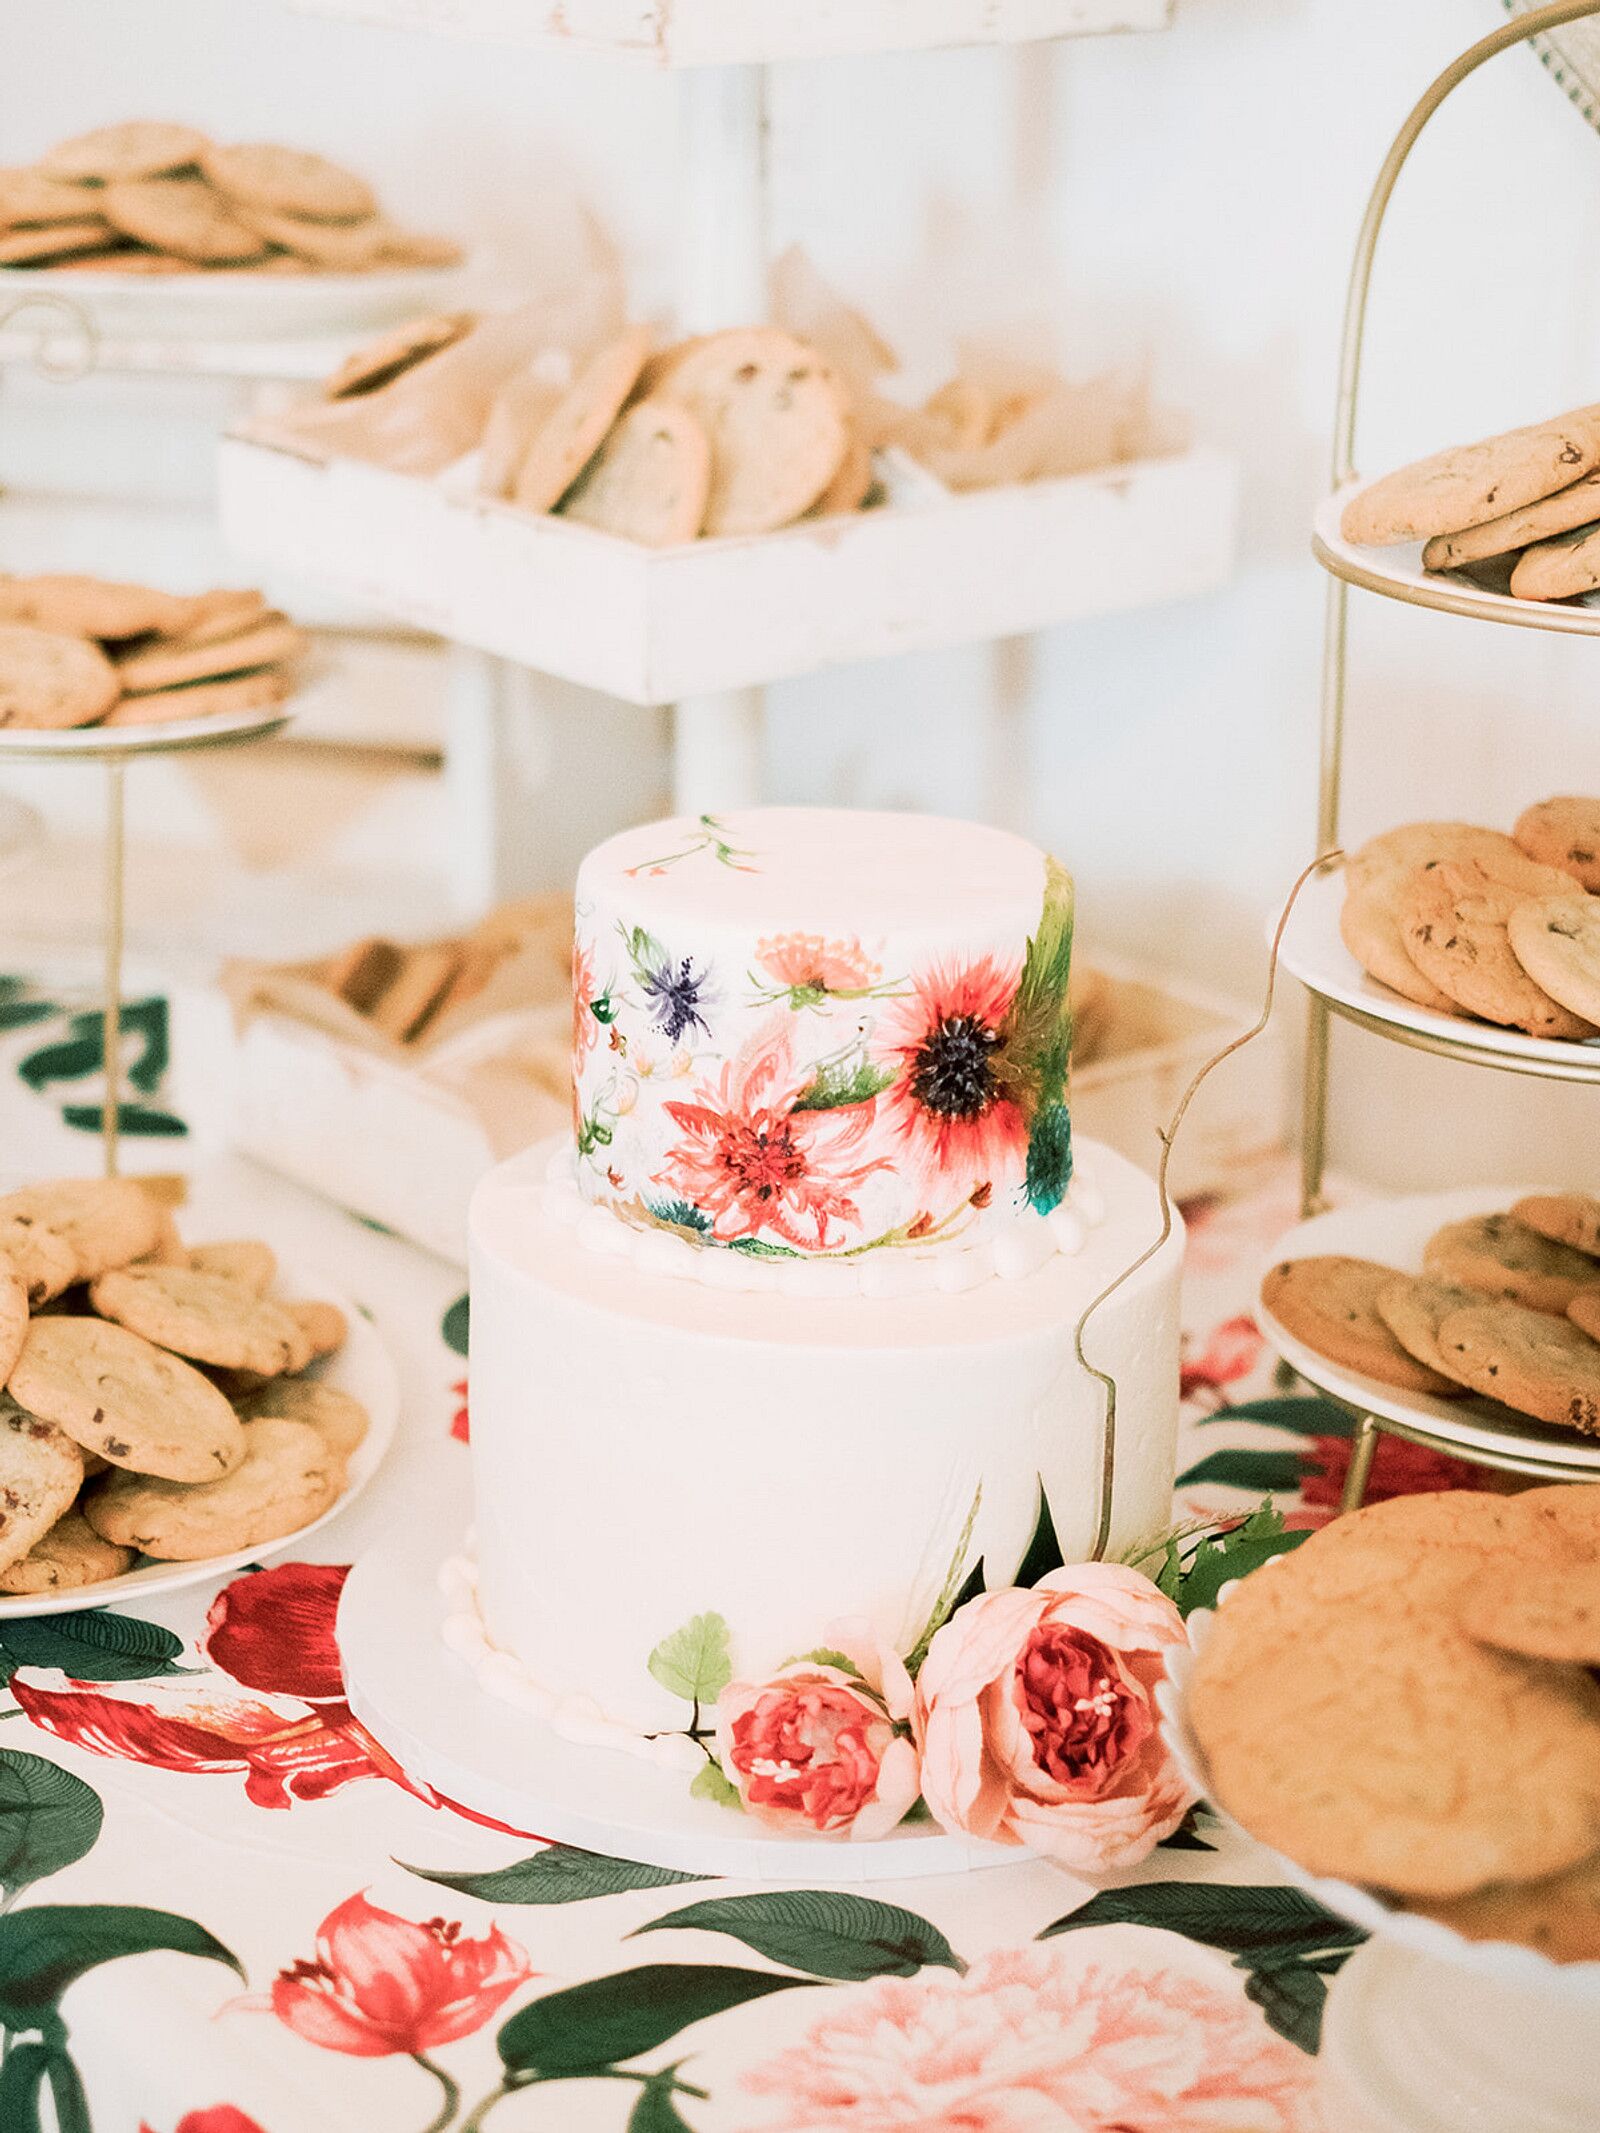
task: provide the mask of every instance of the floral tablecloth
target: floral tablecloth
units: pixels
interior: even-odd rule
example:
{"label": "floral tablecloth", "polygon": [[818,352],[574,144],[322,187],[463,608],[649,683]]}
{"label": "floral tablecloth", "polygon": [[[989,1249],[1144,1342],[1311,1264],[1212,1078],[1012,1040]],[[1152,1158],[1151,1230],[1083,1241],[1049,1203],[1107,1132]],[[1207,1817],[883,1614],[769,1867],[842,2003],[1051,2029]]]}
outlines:
{"label": "floral tablecloth", "polygon": [[[127,1609],[0,1623],[0,2130],[12,2133],[473,2133],[901,2133],[1314,2133],[1314,2061],[1327,1982],[1362,1936],[1274,1879],[1271,1861],[1198,1813],[1135,1874],[1099,1891],[1040,1860],[893,1887],[889,1897],[699,1881],[539,1843],[484,1824],[405,1776],[364,1733],[347,1708],[333,1623],[346,1566],[381,1529],[413,1528],[424,1579],[446,1543],[429,1514],[438,1480],[467,1454],[466,1302],[459,1272],[243,1163],[205,1164],[194,1183],[195,1225],[264,1234],[328,1273],[371,1315],[398,1363],[404,1391],[400,1438],[371,1490],[297,1559]],[[1182,1508],[1245,1508],[1271,1491],[1299,1523],[1329,1515],[1349,1450],[1338,1411],[1281,1386],[1247,1311],[1256,1266],[1295,1210],[1286,1168],[1230,1201],[1190,1209]],[[92,1166],[94,1028],[54,1029],[0,980],[0,1121],[29,1171]],[[1465,1480],[1469,1471],[1386,1439],[1375,1492]],[[162,1107],[159,1041],[139,1096],[168,1163],[182,1159],[182,1122]]]}

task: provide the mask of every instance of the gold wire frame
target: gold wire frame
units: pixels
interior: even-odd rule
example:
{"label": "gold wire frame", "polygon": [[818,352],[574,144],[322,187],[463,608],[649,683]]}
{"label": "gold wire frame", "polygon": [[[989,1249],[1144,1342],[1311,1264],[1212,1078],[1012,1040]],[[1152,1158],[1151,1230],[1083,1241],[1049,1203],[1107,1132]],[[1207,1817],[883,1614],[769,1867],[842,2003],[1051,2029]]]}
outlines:
{"label": "gold wire frame", "polygon": [[[1448,96],[1483,65],[1503,51],[1600,12],[1600,0],[1555,0],[1550,4],[1514,17],[1466,49],[1440,73],[1406,117],[1385,158],[1367,204],[1356,245],[1343,317],[1330,484],[1335,493],[1355,479],[1354,443],[1370,283],[1377,243],[1398,177],[1425,127]],[[1487,1054],[1468,1043],[1459,1047],[1344,1010],[1314,992],[1310,1000],[1302,1100],[1301,1199],[1303,1216],[1313,1215],[1324,1207],[1331,1030],[1333,1014],[1415,1048],[1559,1079],[1592,1079],[1591,1070],[1564,1073],[1559,1066]],[[1331,575],[1327,589],[1321,691],[1317,851],[1331,852],[1339,838],[1345,727],[1349,583],[1340,575]],[[1460,605],[1403,580],[1382,580],[1375,574],[1364,579],[1368,588],[1417,607]],[[1570,614],[1556,621],[1531,602],[1515,619],[1524,627],[1573,630]],[[1333,558],[1318,544],[1318,558],[1332,571]]]}
{"label": "gold wire frame", "polygon": [[[1335,494],[1356,479],[1354,444],[1369,292],[1377,243],[1398,177],[1425,127],[1452,92],[1498,53],[1600,12],[1600,0],[1554,0],[1551,4],[1517,15],[1463,51],[1432,83],[1403,122],[1380,169],[1360,227],[1348,287],[1341,339],[1330,487]],[[1324,1209],[1331,1026],[1334,1015],[1412,1048],[1550,1079],[1595,1079],[1593,1066],[1575,1060],[1572,1068],[1498,1054],[1399,1027],[1313,993],[1310,999],[1302,1102],[1301,1205],[1306,1218]],[[1331,855],[1339,841],[1346,708],[1348,599],[1351,581],[1406,604],[1472,613],[1470,603],[1407,581],[1358,568],[1346,576],[1341,560],[1318,539],[1313,550],[1329,573],[1322,663],[1317,852]],[[1573,1468],[1540,1452],[1488,1454],[1422,1427],[1355,1410],[1357,1421],[1341,1509],[1357,1509],[1363,1500],[1380,1434],[1389,1434],[1481,1465],[1548,1480],[1573,1478]],[[1525,627],[1593,633],[1599,624],[1564,612],[1559,619],[1530,602],[1521,613],[1484,613],[1482,618],[1516,622]]]}

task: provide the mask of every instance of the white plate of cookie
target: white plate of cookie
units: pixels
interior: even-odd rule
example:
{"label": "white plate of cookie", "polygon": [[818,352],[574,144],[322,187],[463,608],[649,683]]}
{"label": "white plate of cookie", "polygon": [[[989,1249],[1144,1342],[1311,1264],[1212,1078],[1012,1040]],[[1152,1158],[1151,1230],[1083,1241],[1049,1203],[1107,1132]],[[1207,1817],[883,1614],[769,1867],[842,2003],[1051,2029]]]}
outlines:
{"label": "white plate of cookie", "polygon": [[392,1363],[373,1327],[310,1269],[280,1262],[270,1246],[253,1238],[186,1244],[162,1199],[138,1181],[93,1179],[39,1183],[0,1196],[0,1364],[0,1618],[96,1606],[200,1583],[296,1547],[356,1498],[382,1462],[396,1430],[399,1391]]}
{"label": "white plate of cookie", "polygon": [[1555,1069],[1568,1078],[1600,1077],[1600,853],[1600,798],[1561,794],[1525,808],[1510,832],[1459,822],[1411,822],[1377,835],[1303,888],[1283,937],[1283,965],[1315,993],[1355,1013],[1451,1046]]}
{"label": "white plate of cookie", "polygon": [[1578,1475],[1600,1474],[1600,1203],[1583,1194],[1489,1186],[1375,1202],[1315,1216],[1283,1235],[1264,1274],[1258,1318],[1272,1344],[1305,1379],[1348,1406],[1403,1425],[1410,1422],[1465,1452],[1531,1457]]}

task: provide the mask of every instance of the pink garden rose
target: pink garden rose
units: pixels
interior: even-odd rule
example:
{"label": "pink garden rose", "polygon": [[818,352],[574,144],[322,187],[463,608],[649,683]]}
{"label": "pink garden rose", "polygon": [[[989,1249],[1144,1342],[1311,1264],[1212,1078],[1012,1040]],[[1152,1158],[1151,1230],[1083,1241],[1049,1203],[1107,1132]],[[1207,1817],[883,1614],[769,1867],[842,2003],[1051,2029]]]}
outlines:
{"label": "pink garden rose", "polygon": [[1113,1564],[1085,1564],[1049,1573],[1036,1586],[983,1593],[962,1607],[934,1637],[917,1681],[915,1723],[923,1760],[922,1787],[928,1807],[942,1827],[995,1841],[1027,1846],[1081,1872],[1132,1865],[1177,1827],[1196,1798],[1175,1767],[1159,1731],[1153,1697],[1169,1648],[1187,1643],[1179,1611],[1144,1574]]}
{"label": "pink garden rose", "polygon": [[718,1700],[717,1745],[722,1767],[748,1812],[771,1827],[792,1829],[798,1819],[824,1834],[875,1840],[896,1827],[917,1799],[920,1787],[917,1753],[908,1732],[914,1692],[904,1664],[861,1622],[831,1624],[823,1642],[846,1666],[815,1660],[796,1661],[763,1683],[733,1682]]}
{"label": "pink garden rose", "polygon": [[759,2121],[759,2133],[1117,2133],[1314,2133],[1320,2124],[1312,2097],[1315,2062],[1275,2037],[1241,1994],[1175,1970],[1083,1966],[1077,1953],[1058,1941],[992,1951],[961,1976],[941,1967],[834,1995],[804,2041],[747,2073],[745,2087],[778,2102],[779,2116]]}

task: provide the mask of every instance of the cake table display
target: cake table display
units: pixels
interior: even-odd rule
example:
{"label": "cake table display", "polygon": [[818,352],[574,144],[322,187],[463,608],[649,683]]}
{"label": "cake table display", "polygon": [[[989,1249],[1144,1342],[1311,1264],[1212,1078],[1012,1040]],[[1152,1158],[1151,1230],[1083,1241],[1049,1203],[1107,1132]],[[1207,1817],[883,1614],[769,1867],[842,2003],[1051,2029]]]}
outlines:
{"label": "cake table display", "polygon": [[[1175,1460],[1180,1246],[1153,1183],[1104,1147],[1073,1148],[1067,1097],[1073,890],[1065,869],[1019,838],[969,823],[831,810],[760,809],[651,824],[610,839],[583,863],[576,898],[573,1138],[518,1155],[484,1180],[471,1207],[473,1550],[447,1566],[431,1634],[449,1641],[402,1674],[384,1654],[386,1603],[417,1624],[415,1542],[370,1556],[352,1576],[343,1625],[353,1704],[380,1738],[480,1810],[589,1846],[670,1865],[759,1874],[793,1872],[796,1840],[848,1880],[972,1863],[972,1831],[904,1819],[925,1787],[911,1743],[912,1682],[943,1624],[977,1593],[1038,1610],[1039,1592],[1006,1592],[1041,1537],[1113,1592],[1152,1586],[1108,1561],[1168,1527]],[[802,1676],[815,1723],[856,1736],[867,1793],[842,1810],[762,1817],[763,1798],[796,1772],[752,1746],[780,1685]],[[461,1532],[439,1527],[439,1557],[460,1557]]]}

